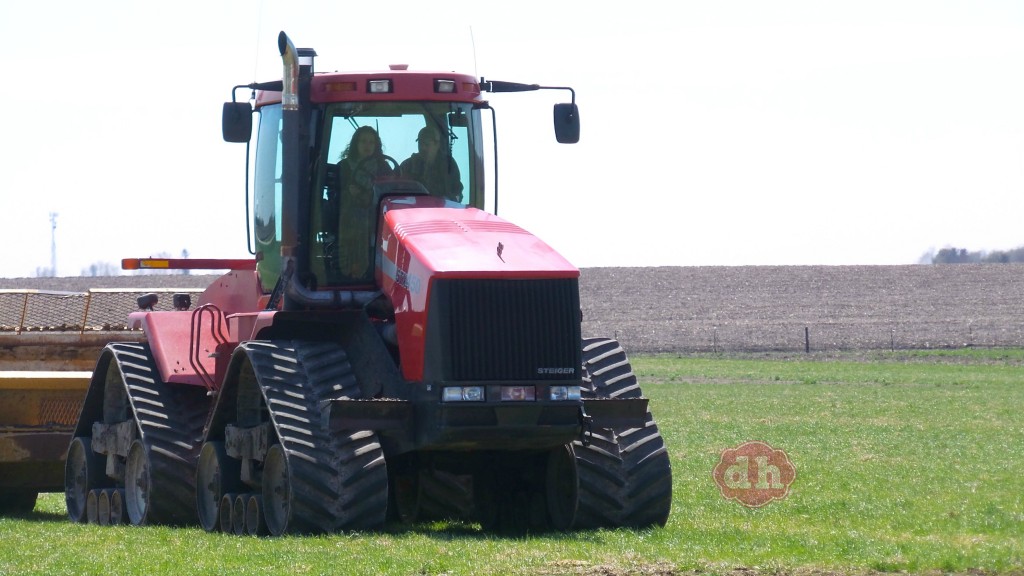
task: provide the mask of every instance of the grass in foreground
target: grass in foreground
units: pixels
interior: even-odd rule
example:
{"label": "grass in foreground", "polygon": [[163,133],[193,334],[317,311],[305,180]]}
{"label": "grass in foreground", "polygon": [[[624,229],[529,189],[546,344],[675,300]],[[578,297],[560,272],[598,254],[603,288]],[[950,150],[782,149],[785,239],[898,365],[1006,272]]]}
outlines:
{"label": "grass in foreground", "polygon": [[[1024,572],[1024,497],[1020,472],[1024,469],[1024,373],[1019,352],[973,350],[953,359],[878,355],[869,362],[845,360],[691,358],[668,356],[635,358],[633,363],[671,453],[674,485],[673,512],[665,529],[621,530],[538,535],[520,539],[482,535],[471,525],[436,523],[375,533],[272,539],[243,538],[205,533],[196,528],[101,528],[69,524],[64,517],[62,495],[45,495],[33,515],[24,519],[0,519],[0,574],[177,574],[599,574],[681,574],[688,571],[725,572],[744,567],[764,573],[822,570],[856,574],[870,571],[965,572],[974,569],[1003,573]],[[788,499],[754,510],[723,499],[710,475],[723,450],[749,440],[761,440],[786,451],[798,470]]]}

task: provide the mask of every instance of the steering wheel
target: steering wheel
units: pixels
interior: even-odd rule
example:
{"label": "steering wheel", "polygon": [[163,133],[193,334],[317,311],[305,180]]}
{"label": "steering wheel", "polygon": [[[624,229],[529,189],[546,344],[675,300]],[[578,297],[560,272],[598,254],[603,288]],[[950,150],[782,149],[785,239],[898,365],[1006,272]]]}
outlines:
{"label": "steering wheel", "polygon": [[377,161],[382,158],[387,163],[391,165],[392,175],[397,174],[398,168],[398,164],[396,160],[389,156],[385,155],[379,156],[371,156],[358,161],[352,171],[351,179],[348,185],[356,188],[356,192],[350,197],[355,201],[357,205],[364,207],[369,206],[372,196],[371,190],[373,182],[380,178],[377,172],[374,168],[379,168]]}
{"label": "steering wheel", "polygon": [[385,155],[379,156],[372,156],[364,158],[357,163],[353,171],[353,181],[360,181],[359,175],[365,174],[365,181],[372,182],[378,178],[378,174],[370,169],[370,162],[375,162],[381,158],[387,163],[391,165],[392,173],[397,174],[399,170],[399,163],[392,157]]}

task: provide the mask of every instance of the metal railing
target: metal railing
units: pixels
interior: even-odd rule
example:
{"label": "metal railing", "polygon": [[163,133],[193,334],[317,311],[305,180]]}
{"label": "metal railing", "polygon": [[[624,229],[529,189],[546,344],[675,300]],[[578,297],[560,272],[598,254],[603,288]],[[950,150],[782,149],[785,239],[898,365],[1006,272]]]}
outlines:
{"label": "metal railing", "polygon": [[173,288],[139,289],[111,288],[107,289],[91,289],[86,292],[73,292],[38,290],[0,289],[0,334],[49,333],[83,333],[99,331],[128,331],[127,319],[128,314],[139,309],[136,299],[145,294],[156,294],[161,297],[152,310],[161,311],[173,310],[172,295],[176,293],[187,293],[194,296],[203,292],[201,288]]}

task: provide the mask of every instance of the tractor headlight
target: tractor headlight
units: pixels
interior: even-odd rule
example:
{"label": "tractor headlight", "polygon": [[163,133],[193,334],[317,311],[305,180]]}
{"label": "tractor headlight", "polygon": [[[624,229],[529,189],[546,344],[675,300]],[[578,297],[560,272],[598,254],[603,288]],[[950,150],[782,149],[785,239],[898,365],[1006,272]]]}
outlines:
{"label": "tractor headlight", "polygon": [[448,387],[444,387],[442,391],[442,402],[460,402],[464,401],[477,402],[484,400],[484,394],[483,387],[479,386],[452,386]]}
{"label": "tractor headlight", "polygon": [[550,389],[550,400],[554,401],[581,400],[581,386],[552,386]]}
{"label": "tractor headlight", "polygon": [[502,386],[501,391],[501,397],[502,401],[535,401],[535,386]]}
{"label": "tractor headlight", "polygon": [[391,93],[392,91],[392,84],[390,79],[382,79],[380,80],[369,80],[368,85],[368,92],[372,94]]}

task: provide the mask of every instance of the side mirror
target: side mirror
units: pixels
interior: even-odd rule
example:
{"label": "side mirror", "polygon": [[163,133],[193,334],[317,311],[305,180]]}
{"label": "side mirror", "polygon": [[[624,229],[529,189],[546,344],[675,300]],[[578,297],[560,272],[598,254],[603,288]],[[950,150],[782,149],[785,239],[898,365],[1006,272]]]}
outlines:
{"label": "side mirror", "polygon": [[580,119],[577,105],[574,103],[561,103],[554,106],[554,124],[556,139],[559,143],[578,143],[580,134]]}
{"label": "side mirror", "polygon": [[250,141],[252,130],[252,108],[248,102],[228,102],[224,104],[222,112],[222,133],[225,141],[239,143]]}

